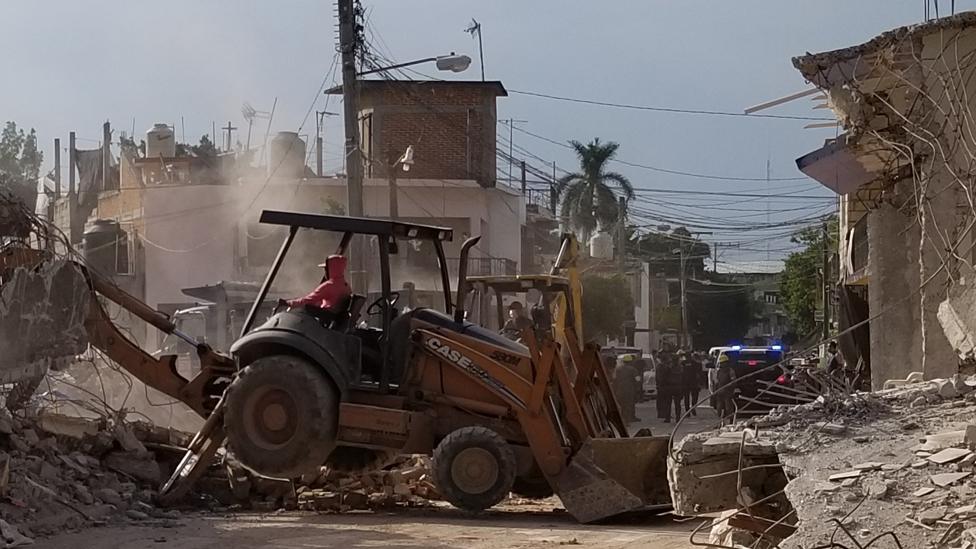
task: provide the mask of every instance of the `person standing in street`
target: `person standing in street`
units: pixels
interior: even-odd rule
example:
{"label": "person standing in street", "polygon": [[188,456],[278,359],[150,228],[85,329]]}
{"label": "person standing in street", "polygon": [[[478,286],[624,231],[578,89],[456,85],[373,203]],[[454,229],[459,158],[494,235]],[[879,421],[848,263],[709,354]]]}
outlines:
{"label": "person standing in street", "polygon": [[636,403],[641,380],[641,375],[634,366],[636,357],[632,354],[626,354],[618,357],[614,373],[613,388],[620,410],[621,414],[626,422],[630,423],[640,420],[636,415]]}
{"label": "person standing in street", "polygon": [[697,411],[695,408],[698,402],[700,389],[701,377],[701,362],[696,354],[686,354],[681,365],[682,377],[682,385],[685,409],[690,411],[690,415],[697,417]]}
{"label": "person standing in street", "polygon": [[658,390],[657,401],[657,405],[659,416],[665,423],[671,422],[671,411],[672,403],[676,393],[676,373],[673,363],[673,359],[671,354],[667,352],[661,352],[659,358],[656,373],[656,381]]}
{"label": "person standing in street", "polygon": [[[670,378],[670,389],[671,403],[673,403],[675,420],[680,420],[682,413],[682,403],[684,396],[684,387],[682,371],[682,364],[685,354],[683,350],[679,350],[676,354],[672,356],[669,362]],[[669,409],[668,415],[671,414]]]}

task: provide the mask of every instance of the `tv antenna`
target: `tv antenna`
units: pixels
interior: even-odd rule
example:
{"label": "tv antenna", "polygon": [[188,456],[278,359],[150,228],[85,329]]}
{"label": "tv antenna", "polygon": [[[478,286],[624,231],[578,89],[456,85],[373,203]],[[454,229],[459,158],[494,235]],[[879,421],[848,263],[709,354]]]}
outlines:
{"label": "tv antenna", "polygon": [[248,124],[247,138],[246,141],[245,150],[249,150],[251,136],[251,132],[253,125],[255,119],[270,119],[272,113],[265,111],[256,110],[249,102],[244,102],[241,108],[242,115]]}
{"label": "tv antenna", "polygon": [[485,82],[485,75],[483,54],[482,31],[482,25],[472,17],[471,24],[463,31],[471,34],[473,39],[477,33],[479,52],[479,59],[481,74],[481,80]]}

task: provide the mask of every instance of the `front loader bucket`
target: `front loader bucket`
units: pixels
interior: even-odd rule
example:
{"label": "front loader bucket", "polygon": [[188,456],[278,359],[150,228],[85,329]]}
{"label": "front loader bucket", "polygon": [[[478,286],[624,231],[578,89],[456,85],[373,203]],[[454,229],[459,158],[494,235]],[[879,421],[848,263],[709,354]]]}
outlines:
{"label": "front loader bucket", "polygon": [[557,480],[557,494],[568,512],[582,523],[589,523],[623,513],[637,510],[670,507],[671,503],[667,475],[667,450],[669,437],[600,438],[591,439],[584,443]]}

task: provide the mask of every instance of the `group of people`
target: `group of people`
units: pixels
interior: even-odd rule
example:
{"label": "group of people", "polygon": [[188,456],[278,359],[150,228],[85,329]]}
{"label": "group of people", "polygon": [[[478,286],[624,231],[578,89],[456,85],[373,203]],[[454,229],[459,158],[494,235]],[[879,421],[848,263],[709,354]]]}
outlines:
{"label": "group of people", "polygon": [[626,354],[618,356],[612,372],[613,378],[613,390],[625,421],[629,422],[640,421],[636,414],[636,403],[642,398],[644,373],[649,370],[654,372],[657,396],[656,400],[658,417],[667,423],[671,421],[672,415],[676,419],[680,418],[685,411],[690,411],[692,415],[697,416],[696,406],[699,400],[701,390],[707,383],[705,365],[708,357],[702,353],[679,350],[656,350],[647,358],[640,358],[634,354]]}
{"label": "group of people", "polygon": [[688,410],[692,416],[697,416],[696,408],[702,386],[707,383],[705,371],[706,357],[700,353],[679,349],[675,351],[667,350],[656,350],[652,353],[657,391],[657,417],[667,423],[671,421],[672,415],[677,420]]}

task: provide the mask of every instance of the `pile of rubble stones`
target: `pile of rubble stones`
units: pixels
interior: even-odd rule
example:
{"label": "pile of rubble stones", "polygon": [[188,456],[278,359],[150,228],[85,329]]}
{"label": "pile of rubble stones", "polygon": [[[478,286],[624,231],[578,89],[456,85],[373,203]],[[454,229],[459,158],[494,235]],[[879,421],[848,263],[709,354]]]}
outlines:
{"label": "pile of rubble stones", "polygon": [[186,440],[169,438],[165,431],[121,422],[87,420],[50,414],[28,418],[14,417],[4,409],[0,409],[0,517],[0,531],[7,548],[29,543],[32,538],[114,521],[170,521],[179,517],[179,511],[158,509],[153,503],[163,472],[155,454],[146,444],[167,445],[177,448]]}

